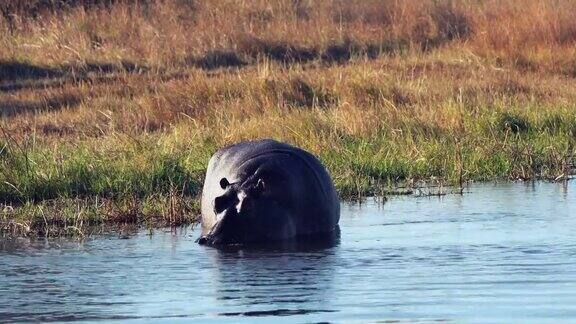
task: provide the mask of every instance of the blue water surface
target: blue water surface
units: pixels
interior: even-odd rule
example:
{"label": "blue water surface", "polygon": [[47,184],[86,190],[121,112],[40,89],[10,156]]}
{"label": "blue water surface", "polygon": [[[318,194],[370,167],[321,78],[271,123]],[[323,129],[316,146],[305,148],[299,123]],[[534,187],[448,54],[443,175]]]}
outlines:
{"label": "blue water surface", "polygon": [[225,251],[197,245],[198,229],[138,231],[128,236],[115,234],[95,236],[82,241],[75,239],[3,239],[0,243],[0,322],[29,321],[88,321],[191,322],[283,322],[290,323],[335,322],[482,322],[517,323],[576,322],[576,187],[574,183],[535,183],[473,184],[465,195],[448,195],[441,197],[392,197],[384,203],[371,198],[360,204],[342,203],[341,238],[332,244],[264,249],[230,249]]}

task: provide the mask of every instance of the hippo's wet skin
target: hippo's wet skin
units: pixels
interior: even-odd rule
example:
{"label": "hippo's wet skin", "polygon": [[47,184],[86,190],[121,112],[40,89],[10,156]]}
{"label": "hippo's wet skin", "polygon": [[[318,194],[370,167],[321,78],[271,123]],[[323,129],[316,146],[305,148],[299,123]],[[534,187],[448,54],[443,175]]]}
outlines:
{"label": "hippo's wet skin", "polygon": [[333,232],[337,229],[339,218],[339,200],[331,179],[326,170],[314,156],[304,150],[272,140],[258,140],[260,141],[243,142],[224,148],[215,153],[209,162],[201,200],[202,222],[202,235],[198,241],[202,244],[217,245],[260,243],[317,236]]}

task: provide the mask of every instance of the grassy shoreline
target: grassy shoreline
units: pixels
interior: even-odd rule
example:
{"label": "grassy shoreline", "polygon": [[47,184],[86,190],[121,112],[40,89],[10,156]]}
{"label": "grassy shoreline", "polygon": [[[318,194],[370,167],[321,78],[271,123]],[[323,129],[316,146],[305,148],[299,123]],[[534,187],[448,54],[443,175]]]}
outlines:
{"label": "grassy shoreline", "polygon": [[559,0],[554,6],[536,1],[505,0],[470,3],[463,1],[338,2],[276,1],[197,2],[190,8],[177,1],[142,2],[122,1],[105,7],[77,5],[28,17],[18,10],[0,20],[0,43],[6,50],[0,53],[0,233],[14,235],[80,235],[93,225],[130,223],[148,226],[175,226],[197,222],[198,199],[208,158],[218,148],[238,141],[257,138],[272,138],[298,145],[317,155],[329,170],[343,199],[392,193],[399,183],[411,188],[423,180],[453,187],[467,181],[562,179],[574,173],[576,132],[576,42],[575,3]]}

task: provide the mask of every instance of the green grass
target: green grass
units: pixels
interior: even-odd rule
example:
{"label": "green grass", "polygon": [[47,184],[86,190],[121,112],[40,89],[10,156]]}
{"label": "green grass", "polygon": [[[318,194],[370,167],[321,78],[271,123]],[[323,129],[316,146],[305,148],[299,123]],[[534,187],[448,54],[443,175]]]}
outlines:
{"label": "green grass", "polygon": [[164,0],[142,5],[130,1],[108,2],[106,7],[90,6],[90,2],[74,1],[62,8],[60,2],[12,1],[1,9],[0,22],[0,112],[0,232],[16,235],[82,235],[94,228],[122,224],[154,226],[173,226],[197,222],[198,200],[208,159],[219,148],[245,139],[271,138],[297,145],[317,155],[328,168],[343,199],[356,199],[369,195],[385,195],[425,183],[458,188],[468,181],[562,179],[575,172],[576,99],[574,1],[560,0],[552,4],[539,1],[365,1],[195,1],[191,7],[180,1]]}
{"label": "green grass", "polygon": [[[102,224],[133,223],[155,226],[179,225],[196,221],[198,214],[198,200],[207,161],[217,147],[211,137],[188,138],[190,124],[185,123],[178,128],[165,133],[140,135],[137,139],[119,134],[96,140],[88,139],[68,144],[60,143],[56,146],[36,145],[29,139],[23,142],[7,141],[2,142],[0,195],[4,204],[0,226],[7,233],[53,235],[85,233],[89,227]],[[402,123],[397,135],[379,132],[369,136],[342,135],[321,109],[308,117],[298,116],[297,120],[311,119],[297,129],[279,126],[277,131],[288,130],[302,133],[291,141],[315,152],[330,171],[342,199],[355,199],[368,195],[387,194],[398,184],[432,180],[447,185],[461,186],[460,179],[483,181],[499,179],[555,179],[572,172],[576,123],[573,116],[543,113],[530,115],[495,113],[491,107],[480,119],[464,115],[462,122],[467,131],[440,130],[411,120]],[[281,119],[286,113],[272,113]]]}

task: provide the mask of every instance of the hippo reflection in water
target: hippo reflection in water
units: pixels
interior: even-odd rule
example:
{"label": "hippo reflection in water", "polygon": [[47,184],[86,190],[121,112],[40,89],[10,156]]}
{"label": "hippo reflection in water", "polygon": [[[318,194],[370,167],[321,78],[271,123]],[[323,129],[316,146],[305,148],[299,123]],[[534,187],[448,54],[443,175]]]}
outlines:
{"label": "hippo reflection in water", "polygon": [[328,235],[337,231],[340,211],[338,196],[328,172],[312,154],[290,145],[272,140],[260,140],[256,141],[244,142],[223,148],[214,154],[209,162],[201,199],[202,225],[202,235],[198,240],[199,244],[222,245],[277,242],[277,241],[306,239]]}

